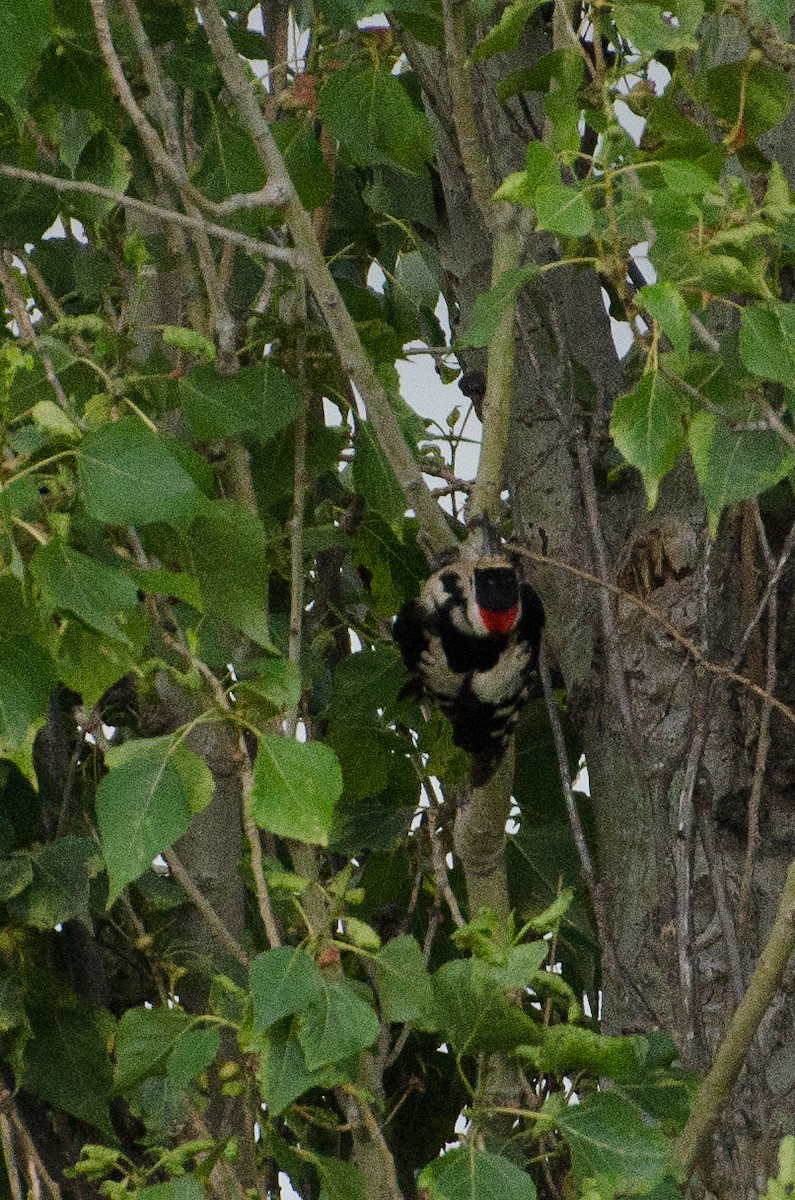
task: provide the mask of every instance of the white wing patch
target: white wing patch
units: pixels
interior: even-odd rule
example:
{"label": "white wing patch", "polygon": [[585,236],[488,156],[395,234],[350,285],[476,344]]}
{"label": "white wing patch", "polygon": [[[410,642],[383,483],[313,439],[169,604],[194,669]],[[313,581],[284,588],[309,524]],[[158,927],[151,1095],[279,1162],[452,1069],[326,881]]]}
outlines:
{"label": "white wing patch", "polygon": [[475,671],[472,676],[472,689],[477,698],[486,703],[503,706],[524,691],[525,685],[523,675],[527,667],[527,648],[515,643],[504,651],[493,668],[487,671]]}

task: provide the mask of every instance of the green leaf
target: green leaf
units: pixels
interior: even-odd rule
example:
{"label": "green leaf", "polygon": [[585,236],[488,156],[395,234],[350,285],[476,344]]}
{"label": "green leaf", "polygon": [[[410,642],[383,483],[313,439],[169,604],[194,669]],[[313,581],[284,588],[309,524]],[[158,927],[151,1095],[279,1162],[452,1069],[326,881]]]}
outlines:
{"label": "green leaf", "polygon": [[781,68],[763,62],[753,64],[749,70],[739,69],[736,61],[712,69],[707,74],[707,93],[710,106],[717,117],[730,128],[735,124],[742,105],[742,122],[746,138],[752,143],[764,133],[784,120],[792,106],[792,87],[787,72]]}
{"label": "green leaf", "polygon": [[249,669],[257,671],[256,677],[243,679],[234,685],[234,694],[246,713],[251,715],[252,722],[265,721],[277,713],[290,709],[299,703],[302,691],[302,679],[298,667],[287,659],[273,659],[250,662]]}
{"label": "green leaf", "polygon": [[426,117],[415,109],[404,87],[390,71],[368,67],[351,67],[333,74],[319,96],[318,113],[332,137],[337,139],[358,166],[371,166],[388,160],[409,173],[419,172],[431,156],[431,131]]}
{"label": "green leaf", "polygon": [[187,352],[195,357],[215,361],[217,354],[215,346],[211,339],[195,330],[180,326],[164,325],[162,329],[163,344],[174,346]]}
{"label": "green leaf", "polygon": [[49,655],[41,647],[25,636],[6,633],[0,641],[0,745],[6,750],[15,749],[24,742],[31,727],[43,721],[51,693],[56,683],[56,669]]}
{"label": "green leaf", "polygon": [[253,1011],[253,1028],[264,1032],[282,1018],[302,1010],[319,995],[323,985],[323,977],[313,958],[303,950],[289,947],[278,947],[257,955],[251,965],[250,976]]}
{"label": "green leaf", "polygon": [[203,498],[194,481],[169,450],[168,440],[132,418],[105,425],[86,437],[78,451],[78,472],[85,506],[90,515],[103,522],[114,525],[143,525],[160,521],[179,526],[200,507]]}
{"label": "green leaf", "polygon": [[176,1043],[168,1058],[167,1065],[167,1075],[179,1090],[185,1089],[189,1083],[205,1072],[214,1061],[221,1050],[221,1037],[218,1028],[189,1029]]}
{"label": "green leaf", "polygon": [[298,1039],[304,1054],[307,1068],[312,1070],[343,1062],[372,1045],[380,1031],[380,1023],[371,1005],[362,999],[356,989],[347,981],[322,977],[322,989],[302,1012],[299,1020]]}
{"label": "green leaf", "polygon": [[528,1048],[527,1056],[537,1069],[563,1077],[584,1070],[597,1077],[604,1076],[616,1080],[629,1080],[637,1077],[646,1057],[646,1041],[640,1036],[612,1037],[570,1024],[545,1026],[540,1043]]}
{"label": "green leaf", "polygon": [[419,1186],[426,1190],[431,1200],[535,1200],[537,1194],[535,1186],[529,1175],[503,1156],[477,1149],[470,1142],[464,1146],[450,1150],[424,1168],[419,1177]]}
{"label": "green leaf", "polygon": [[517,49],[520,37],[525,24],[534,11],[542,4],[544,0],[515,0],[503,10],[499,21],[474,48],[470,57],[473,63],[501,52]]}
{"label": "green leaf", "polygon": [[117,1029],[115,1044],[116,1058],[114,1077],[114,1090],[121,1094],[129,1092],[151,1075],[165,1075],[167,1061],[181,1040],[194,1026],[195,1019],[179,1009],[168,1009],[130,1008],[123,1013]]}
{"label": "green leaf", "polygon": [[370,422],[362,421],[357,425],[353,474],[355,488],[364,498],[369,509],[378,514],[389,524],[396,526],[402,523],[408,504],[405,495],[373,430]]}
{"label": "green leaf", "polygon": [[312,113],[303,118],[282,118],[272,123],[271,130],[284,158],[289,175],[304,208],[311,212],[325,205],[331,197],[333,189],[333,175],[323,156],[320,140],[316,134]]}
{"label": "green leaf", "polygon": [[321,1200],[368,1200],[368,1190],[366,1180],[362,1171],[355,1163],[324,1157],[316,1160],[315,1165],[322,1183]]}
{"label": "green leaf", "polygon": [[300,743],[291,738],[274,735],[260,737],[258,754],[255,764],[250,803],[251,816],[259,826],[277,835],[312,844],[327,845],[333,817],[334,807],[342,792],[342,775],[336,755],[329,747],[317,742]]}
{"label": "green leaf", "polygon": [[96,806],[102,849],[110,879],[109,904],[117,899],[124,887],[146,871],[155,857],[166,850],[187,831],[192,813],[199,811],[211,801],[215,782],[207,764],[183,744],[178,734],[157,738],[131,741],[105,754],[109,772],[102,780],[97,792]]}
{"label": "green leaf", "polygon": [[421,1028],[429,1030],[436,1027],[431,979],[427,972],[421,948],[415,939],[408,935],[400,935],[389,940],[376,956],[375,964],[381,1010],[384,1020],[392,1022],[416,1022]]}
{"label": "green leaf", "polygon": [[586,192],[561,184],[541,184],[536,190],[535,201],[538,229],[547,229],[565,236],[581,237],[590,233],[594,226],[594,214]]}
{"label": "green leaf", "polygon": [[0,901],[5,902],[11,900],[27,889],[33,881],[33,867],[30,854],[19,853],[0,861]]}
{"label": "green leaf", "polygon": [[260,1057],[259,1079],[262,1096],[272,1116],[278,1116],[294,1100],[311,1088],[333,1086],[345,1077],[346,1072],[337,1067],[308,1068],[294,1022],[285,1020],[273,1027],[267,1036]]}
{"label": "green leaf", "polygon": [[753,499],[780,481],[795,468],[795,455],[773,431],[735,431],[721,418],[709,413],[698,413],[691,423],[689,434],[689,445],[701,491],[707,505],[710,533],[715,536],[723,508],[742,500]]}
{"label": "green leaf", "polygon": [[[680,0],[669,9],[650,3],[632,3],[619,0],[613,6],[612,15],[621,34],[642,54],[649,55],[661,50],[675,50],[695,47],[695,36],[704,13],[704,6],[701,0]],[[676,18],[676,25],[669,19],[671,11]]]}
{"label": "green leaf", "polygon": [[677,1174],[673,1143],[664,1137],[659,1129],[648,1124],[635,1106],[612,1092],[604,1092],[587,1097],[580,1105],[552,1104],[550,1116],[570,1147],[575,1185],[580,1186],[588,1179],[596,1179],[601,1186],[635,1192],[648,1192],[666,1177]]}
{"label": "green leaf", "polygon": [[90,838],[70,836],[58,837],[31,852],[32,884],[14,907],[22,920],[38,929],[51,930],[57,925],[77,917],[90,929],[92,925],[89,907],[89,880],[102,869],[101,859],[96,844]]}
{"label": "green leaf", "polygon": [[267,615],[267,563],[265,531],[260,519],[232,501],[216,500],[209,503],[191,524],[187,537],[190,571],[198,580],[204,611],[234,625],[259,645],[272,650]]}
{"label": "green leaf", "polygon": [[43,51],[48,44],[51,36],[52,8],[51,0],[3,0],[0,10],[0,43],[3,47],[3,53],[0,57],[0,98],[13,101],[28,84]]}
{"label": "green leaf", "polygon": [[669,281],[660,281],[654,284],[642,287],[638,292],[638,301],[669,339],[682,364],[687,359],[690,343],[690,314],[683,296],[677,287]]}
{"label": "green leaf", "polygon": [[681,195],[703,195],[704,193],[717,190],[719,186],[714,178],[695,163],[679,160],[663,160],[658,164],[661,174],[667,186],[675,193]]}
{"label": "green leaf", "polygon": [[765,213],[774,220],[782,219],[790,216],[793,210],[791,194],[786,176],[780,163],[774,161],[771,165],[764,202]]}
{"label": "green leaf", "polygon": [[446,1038],[458,1053],[466,1055],[480,1050],[487,1053],[514,1049],[518,1044],[535,1041],[535,1023],[506,998],[494,970],[487,964],[477,959],[451,961],[443,965],[432,977],[434,1000],[441,1028]]}
{"label": "green leaf", "polygon": [[615,401],[610,426],[611,434],[616,445],[626,460],[641,471],[647,493],[649,508],[653,508],[657,501],[660,482],[671,469],[686,443],[686,433],[683,419],[689,411],[689,401],[659,374],[651,372],[643,376],[632,391],[621,396]]}
{"label": "green leaf", "polygon": [[476,297],[474,309],[466,328],[459,337],[460,344],[464,346],[485,347],[491,342],[500,319],[507,308],[512,304],[517,291],[539,273],[539,267],[533,264],[510,269],[504,273],[490,291],[481,293]]}
{"label": "green leaf", "polygon": [[266,359],[255,366],[243,368],[234,375],[223,375],[210,366],[202,366],[179,380],[178,386],[186,417],[196,436],[204,440],[212,440],[248,432],[264,440],[272,437],[295,419],[301,408],[301,395],[287,375],[275,364]]}
{"label": "green leaf", "polygon": [[106,1139],[113,1142],[116,1136],[109,1118],[108,1103],[111,1096],[112,1077],[107,1045],[114,1024],[106,1011],[92,1008],[84,1001],[80,1003],[68,993],[60,993],[55,1003],[41,1001],[29,1010],[32,1038],[26,1043],[18,1084],[42,1100],[98,1128]]}
{"label": "green leaf", "polygon": [[379,711],[383,712],[385,719],[390,720],[398,703],[398,695],[406,680],[405,669],[396,646],[382,645],[372,650],[367,648],[343,658],[335,670],[329,716],[331,720],[350,726],[364,722],[380,725]]}
{"label": "green leaf", "polygon": [[795,303],[772,303],[766,306],[759,305],[743,308],[741,312],[739,347],[742,364],[755,375],[790,387],[795,376]]}
{"label": "green leaf", "polygon": [[71,612],[91,628],[112,639],[129,644],[129,640],[122,626],[123,615],[137,605],[138,600],[136,584],[120,567],[115,569],[97,561],[59,541],[53,541],[36,549],[30,563],[30,571],[41,592],[42,608],[51,613],[57,609]]}
{"label": "green leaf", "polygon": [[198,583],[196,579],[185,571],[176,572],[161,568],[148,568],[144,569],[132,569],[129,573],[141,590],[150,595],[173,597],[186,603],[201,612],[203,607]]}
{"label": "green leaf", "polygon": [[790,23],[792,8],[791,0],[749,0],[749,17],[752,24],[756,26],[764,26],[768,21],[776,26],[785,39],[789,38]]}

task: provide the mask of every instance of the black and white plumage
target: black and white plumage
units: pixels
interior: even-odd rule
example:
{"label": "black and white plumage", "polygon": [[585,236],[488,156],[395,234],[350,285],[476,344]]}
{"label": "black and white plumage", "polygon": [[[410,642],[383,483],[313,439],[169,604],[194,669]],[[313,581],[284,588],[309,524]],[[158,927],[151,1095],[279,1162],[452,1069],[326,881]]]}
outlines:
{"label": "black and white plumage", "polygon": [[393,632],[410,676],[406,691],[435,702],[450,719],[455,743],[473,755],[472,783],[478,787],[490,778],[504,753],[528,694],[537,666],[544,614],[540,599],[532,587],[522,579],[518,557],[507,553],[469,557],[464,549],[456,561],[432,573],[418,598],[405,604],[396,618]]}

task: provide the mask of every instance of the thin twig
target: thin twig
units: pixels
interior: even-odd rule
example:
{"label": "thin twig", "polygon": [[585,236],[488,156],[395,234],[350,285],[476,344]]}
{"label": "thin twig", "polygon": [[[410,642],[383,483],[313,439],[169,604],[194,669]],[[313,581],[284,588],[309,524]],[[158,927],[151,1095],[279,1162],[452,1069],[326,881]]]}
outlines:
{"label": "thin twig", "polygon": [[572,834],[580,861],[581,872],[589,893],[601,936],[605,920],[601,895],[590,853],[574,795],[564,737],[551,680],[546,647],[543,641],[539,657],[539,673],[543,688],[547,711],[554,738],[560,776]]}
{"label": "thin twig", "polygon": [[[761,713],[754,768],[749,802],[745,861],[740,886],[737,916],[737,937],[742,943],[749,913],[755,863],[759,840],[759,830],[762,790],[770,746],[771,704],[766,700]],[[776,688],[777,672],[778,598],[776,590],[770,588],[768,583],[769,598],[768,604],[767,651],[765,687],[771,695]],[[769,569],[772,565],[772,558],[757,504],[756,508],[758,534]],[[781,558],[773,573],[781,566]]]}
{"label": "thin twig", "polygon": [[539,671],[557,755],[560,778],[573,838],[578,854],[582,876],[589,894],[596,924],[598,938],[604,954],[612,961],[625,986],[635,994],[654,1022],[658,1023],[659,1017],[629,973],[623,970],[620,966],[606,910],[603,890],[596,874],[577,807],[572,784],[563,732],[553,690],[546,649],[542,640],[539,662]]}
{"label": "thin twig", "polygon": [[429,805],[426,816],[434,878],[438,894],[447,904],[454,922],[459,927],[465,924],[465,919],[462,914],[450,884],[445,860],[438,836],[437,820],[440,804],[436,790],[430,778],[426,778],[423,782],[429,801]]}
{"label": "thin twig", "polygon": [[739,647],[732,662],[732,668],[736,668],[742,660],[745,649],[766,607],[770,601],[777,587],[784,569],[795,548],[795,522],[788,532],[778,560],[772,570],[756,611],[743,634]]}
{"label": "thin twig", "polygon": [[675,641],[689,653],[703,670],[738,684],[761,699],[767,701],[791,723],[795,726],[795,712],[783,702],[745,676],[738,673],[729,666],[710,661],[698,647],[658,611],[637,596],[587,571],[546,555],[515,545],[516,552],[535,562],[556,568],[593,584],[638,608],[645,613]]}
{"label": "thin twig", "polygon": [[41,361],[46,375],[60,406],[66,411],[69,406],[65,391],[56,373],[49,354],[41,347],[37,333],[29,312],[18,286],[14,270],[6,261],[5,255],[0,251],[0,285],[4,292],[7,305],[18,328],[20,341],[33,349]]}
{"label": "thin twig", "polygon": [[250,966],[250,959],[213,907],[194,882],[180,859],[172,849],[163,854],[171,873],[232,957],[246,967]]}
{"label": "thin twig", "polygon": [[240,738],[240,753],[243,757],[243,765],[241,769],[241,777],[243,789],[243,807],[244,829],[250,848],[252,873],[254,878],[260,916],[271,948],[279,947],[282,943],[281,930],[275,916],[265,875],[262,848],[259,829],[250,815],[250,798],[253,782],[253,776],[244,739],[241,733]]}
{"label": "thin twig", "polygon": [[745,984],[738,942],[738,933],[727,899],[725,878],[722,859],[715,846],[713,830],[713,820],[712,815],[702,809],[698,815],[698,828],[707,864],[713,896],[727,956],[730,978],[735,1001],[741,1001],[745,988]]}
{"label": "thin twig", "polygon": [[65,192],[73,191],[103,198],[120,205],[192,230],[202,229],[212,236],[238,246],[252,254],[261,254],[270,259],[291,265],[295,265],[299,256],[295,250],[265,242],[201,217],[193,217],[175,210],[126,195],[90,182],[62,178],[0,163],[0,176],[19,179]]}

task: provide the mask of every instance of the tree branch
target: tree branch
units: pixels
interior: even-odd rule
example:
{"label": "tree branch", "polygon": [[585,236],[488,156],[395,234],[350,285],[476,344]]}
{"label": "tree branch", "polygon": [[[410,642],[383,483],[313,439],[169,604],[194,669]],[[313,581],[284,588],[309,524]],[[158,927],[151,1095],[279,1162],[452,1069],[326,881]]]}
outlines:
{"label": "tree branch", "polygon": [[302,268],[335,343],[341,364],[362,397],[379,442],[432,550],[437,551],[453,545],[455,540],[442,511],[433,497],[405,440],[384,388],[367,356],[354,321],[347,309],[320,247],[311,218],[301,204],[290,180],[284,161],[261,109],[246,67],[237,54],[214,0],[204,0],[199,5],[208,39],[227,87],[253,140],[271,183],[283,188],[286,196],[285,218],[296,248],[300,251]]}
{"label": "tree branch", "polygon": [[[513,299],[501,315],[489,346],[486,391],[483,404],[483,437],[477,473],[467,510],[468,519],[470,523],[474,517],[485,516],[496,522],[500,515],[504,459],[509,435],[513,385],[515,306]],[[519,265],[521,238],[516,229],[500,228],[495,234],[493,242],[492,285],[496,285],[505,272]]]}
{"label": "tree branch", "polygon": [[239,246],[251,254],[261,254],[267,258],[294,266],[298,257],[293,249],[274,245],[230,229],[201,217],[194,217],[169,208],[132,197],[87,181],[66,179],[40,172],[32,171],[0,163],[0,175],[52,188],[57,191],[66,192],[72,191],[100,197],[122,206],[192,230],[203,230],[220,240]]}
{"label": "tree branch", "polygon": [[692,1174],[737,1080],[749,1049],[781,983],[784,972],[795,947],[795,861],[789,867],[776,918],[769,938],[760,956],[744,997],[734,1015],[709,1072],[698,1091],[687,1123],[678,1143],[678,1153],[688,1177]]}

